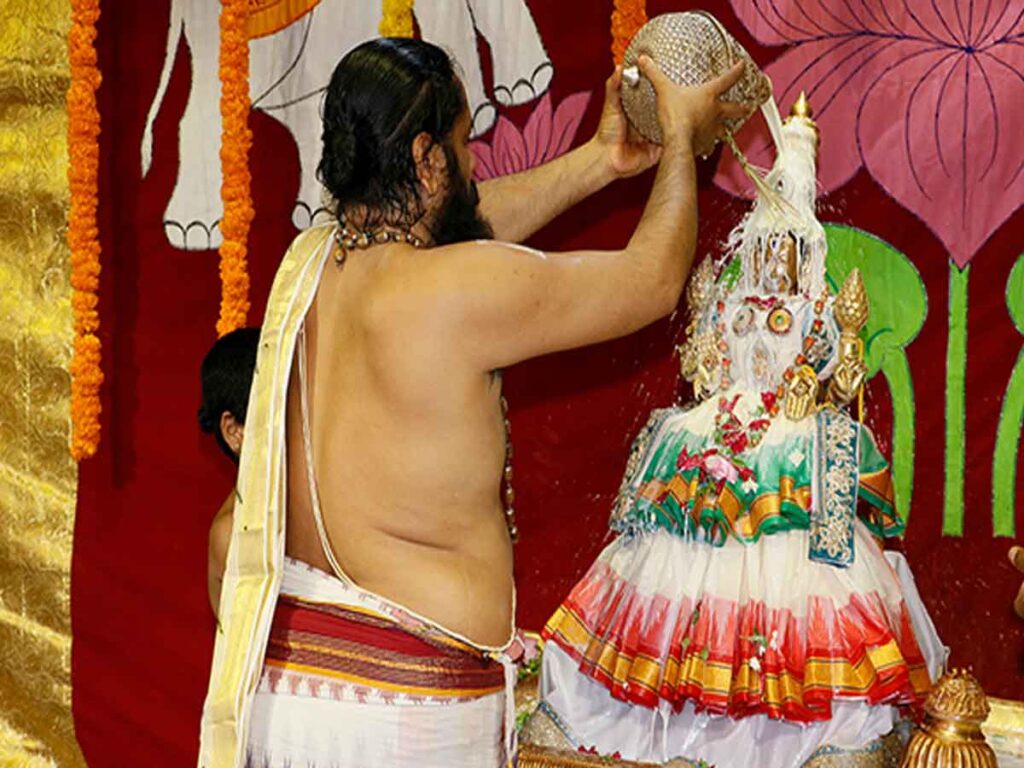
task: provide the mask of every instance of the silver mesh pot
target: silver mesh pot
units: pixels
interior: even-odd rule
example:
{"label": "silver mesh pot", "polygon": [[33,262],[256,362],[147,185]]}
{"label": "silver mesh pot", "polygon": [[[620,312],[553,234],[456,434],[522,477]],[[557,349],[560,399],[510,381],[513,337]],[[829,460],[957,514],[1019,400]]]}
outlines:
{"label": "silver mesh pot", "polygon": [[681,85],[699,86],[722,74],[738,61],[745,61],[746,67],[742,78],[723,95],[725,100],[750,104],[750,112],[742,118],[726,121],[730,132],[735,132],[752,113],[771,96],[771,83],[742,47],[711,14],[701,11],[662,14],[652,19],[640,29],[629,45],[623,63],[624,70],[621,98],[625,113],[638,132],[649,141],[661,144],[661,133],[657,117],[655,92],[651,82],[640,74],[636,66],[638,58],[644,54],[650,56],[670,79]]}

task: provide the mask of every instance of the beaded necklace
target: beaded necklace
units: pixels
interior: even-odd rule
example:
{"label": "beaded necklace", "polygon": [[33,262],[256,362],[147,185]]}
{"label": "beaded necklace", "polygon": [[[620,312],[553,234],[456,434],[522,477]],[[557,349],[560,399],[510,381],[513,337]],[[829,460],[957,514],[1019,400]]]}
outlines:
{"label": "beaded necklace", "polygon": [[[349,252],[356,249],[364,250],[375,245],[403,242],[417,249],[426,248],[426,243],[412,232],[389,226],[384,226],[372,231],[361,231],[349,227],[342,217],[334,236],[337,247],[334,257],[336,265],[343,266]],[[512,484],[513,477],[512,458],[511,425],[508,416],[508,403],[503,395],[500,400],[506,440],[505,454],[505,464],[502,479],[505,522],[512,542],[516,543],[519,537],[514,508],[515,493]]]}
{"label": "beaded necklace", "polygon": [[334,235],[338,249],[335,255],[335,261],[338,266],[343,265],[348,253],[356,249],[366,249],[375,245],[404,242],[418,249],[426,247],[425,242],[410,231],[396,228],[389,226],[384,226],[372,231],[361,231],[350,228],[345,220],[341,219]]}

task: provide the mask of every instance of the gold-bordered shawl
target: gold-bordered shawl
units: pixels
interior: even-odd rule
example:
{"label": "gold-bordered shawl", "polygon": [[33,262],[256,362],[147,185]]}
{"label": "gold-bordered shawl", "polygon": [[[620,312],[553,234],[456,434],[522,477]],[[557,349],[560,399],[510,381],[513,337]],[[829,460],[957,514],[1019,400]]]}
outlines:
{"label": "gold-bordered shawl", "polygon": [[219,621],[208,691],[203,710],[199,760],[200,768],[241,768],[244,761],[251,704],[260,679],[267,642],[280,585],[285,546],[286,476],[286,411],[288,384],[299,331],[317,290],[329,250],[333,226],[325,225],[302,232],[290,246],[277,272],[268,302],[261,332],[255,372],[247,411],[246,435],[240,461],[233,524],[219,608]]}

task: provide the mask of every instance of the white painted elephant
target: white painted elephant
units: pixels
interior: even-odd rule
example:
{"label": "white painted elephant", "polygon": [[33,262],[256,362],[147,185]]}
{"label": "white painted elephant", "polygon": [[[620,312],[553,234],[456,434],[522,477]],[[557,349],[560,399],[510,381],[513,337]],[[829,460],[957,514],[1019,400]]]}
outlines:
{"label": "white painted elephant", "polygon": [[[298,144],[302,177],[293,220],[298,227],[307,227],[322,208],[321,188],[314,175],[320,152],[320,108],[323,91],[339,58],[358,43],[377,36],[381,13],[381,0],[320,0],[312,10],[282,30],[250,41],[250,92],[254,108],[266,112],[288,127]],[[191,52],[192,78],[190,96],[179,127],[180,164],[177,181],[164,215],[165,230],[172,246],[189,249],[217,248],[221,240],[218,224],[221,216],[219,147],[221,130],[218,68],[220,3],[215,0],[172,0],[167,48],[159,84],[147,118],[142,141],[142,174],[147,175],[154,152],[152,127],[164,97],[179,44],[183,36]],[[492,52],[493,100],[503,105],[522,104],[545,92],[554,72],[525,0],[418,0],[414,9],[422,36],[449,49],[459,62],[474,119],[474,136],[487,131],[495,121],[497,111],[485,88],[477,47],[477,33],[487,40]]]}

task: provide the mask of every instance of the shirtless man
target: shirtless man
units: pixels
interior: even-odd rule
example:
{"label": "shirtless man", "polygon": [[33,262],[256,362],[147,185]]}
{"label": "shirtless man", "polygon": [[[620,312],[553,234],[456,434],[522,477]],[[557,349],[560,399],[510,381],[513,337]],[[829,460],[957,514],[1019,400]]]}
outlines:
{"label": "shirtless man", "polygon": [[[657,92],[663,148],[631,143],[619,99],[620,72],[608,79],[601,123],[591,141],[542,167],[473,186],[466,95],[446,53],[424,41],[385,39],[360,45],[340,61],[326,93],[320,177],[335,204],[341,225],[303,232],[286,255],[269,302],[249,419],[274,395],[268,377],[289,381],[286,422],[286,461],[286,561],[260,688],[255,694],[246,745],[243,724],[230,748],[246,749],[254,764],[365,766],[496,766],[510,759],[510,722],[502,691],[511,680],[492,657],[507,647],[513,620],[512,545],[499,493],[505,454],[499,370],[525,359],[627,335],[674,311],[692,261],[697,230],[696,154],[708,153],[724,129],[722,120],[750,112],[718,98],[742,75],[742,65],[699,89],[673,85],[648,58],[639,65]],[[660,162],[645,213],[624,249],[545,254],[516,245],[565,210],[616,179],[636,175]],[[250,652],[248,617],[240,617],[218,651],[204,725],[204,753],[214,767],[218,704],[240,700],[227,685],[233,659]],[[231,557],[248,564],[261,550],[246,545],[247,513],[238,511],[225,588],[248,605],[242,572],[233,583]],[[361,687],[348,696],[343,685],[314,706],[293,692],[338,680]],[[249,480],[243,452],[241,495],[263,492]],[[439,667],[433,660],[442,646],[457,654]],[[343,648],[343,657],[312,653],[324,648]],[[303,302],[310,308],[299,320],[288,320]]]}

